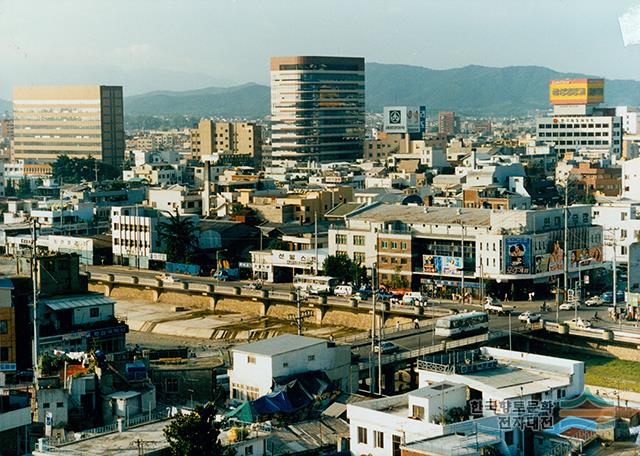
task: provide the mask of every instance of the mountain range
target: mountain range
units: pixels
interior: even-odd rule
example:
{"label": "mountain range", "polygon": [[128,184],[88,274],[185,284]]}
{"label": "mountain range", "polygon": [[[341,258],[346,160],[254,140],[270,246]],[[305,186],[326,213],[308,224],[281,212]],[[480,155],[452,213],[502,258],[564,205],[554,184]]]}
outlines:
{"label": "mountain range", "polygon": [[[559,72],[548,68],[536,66],[515,66],[500,68],[472,65],[460,68],[437,70],[410,65],[367,63],[366,68],[366,109],[370,112],[381,112],[385,105],[426,105],[430,114],[443,110],[452,110],[464,115],[489,116],[513,116],[530,114],[537,110],[548,110],[548,83],[550,79],[590,77],[584,74]],[[229,87],[213,87],[183,91],[156,91],[125,97],[125,114],[130,115],[184,115],[247,118],[261,118],[269,113],[270,91],[268,86],[252,83]],[[621,105],[640,106],[640,81],[630,80],[607,80],[605,88],[605,103],[610,106]],[[10,103],[0,100],[0,112],[10,109]]]}

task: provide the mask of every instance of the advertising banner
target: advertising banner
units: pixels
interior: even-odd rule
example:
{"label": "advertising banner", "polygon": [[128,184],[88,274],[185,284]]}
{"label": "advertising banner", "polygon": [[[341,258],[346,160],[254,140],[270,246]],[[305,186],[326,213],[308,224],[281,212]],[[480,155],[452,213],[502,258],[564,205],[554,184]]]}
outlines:
{"label": "advertising banner", "polygon": [[579,265],[583,267],[587,265],[597,263],[601,263],[603,259],[602,248],[601,246],[597,246],[592,248],[584,249],[578,249],[570,251],[569,260],[569,265],[570,269],[575,270],[579,269]]}
{"label": "advertising banner", "polygon": [[420,119],[419,128],[419,133],[425,133],[426,131],[426,106],[420,106],[419,109],[419,121]]}
{"label": "advertising banner", "polygon": [[438,275],[461,276],[462,274],[462,268],[463,266],[461,257],[433,255],[423,255],[423,273]]}
{"label": "advertising banner", "polygon": [[[404,106],[396,106],[392,107],[385,107],[383,113],[383,131],[387,133],[416,133],[421,131],[421,121],[419,108]],[[425,110],[425,124],[426,122],[426,108]]]}
{"label": "advertising banner", "polygon": [[535,257],[535,273],[538,274],[557,271],[558,272],[562,272],[564,267],[564,251],[559,241],[551,241],[548,250],[547,248],[548,253],[537,255]]}
{"label": "advertising banner", "polygon": [[505,274],[531,274],[531,239],[523,237],[509,237],[505,239]]}
{"label": "advertising banner", "polygon": [[574,104],[578,105],[587,104],[596,104],[604,102],[604,79],[566,79],[564,80],[554,80],[550,81],[549,90],[549,96],[551,104],[561,105]]}

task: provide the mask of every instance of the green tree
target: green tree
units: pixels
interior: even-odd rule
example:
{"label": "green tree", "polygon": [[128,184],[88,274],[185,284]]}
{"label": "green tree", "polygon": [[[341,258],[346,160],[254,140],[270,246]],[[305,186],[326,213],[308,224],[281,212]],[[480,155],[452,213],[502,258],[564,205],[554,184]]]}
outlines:
{"label": "green tree", "polygon": [[79,183],[83,181],[96,181],[96,172],[99,181],[106,180],[110,180],[119,177],[119,170],[110,165],[97,160],[93,157],[83,158],[70,158],[66,155],[62,155],[57,157],[56,161],[52,164],[53,176],[55,180],[71,183]]}
{"label": "green tree", "polygon": [[9,197],[14,196],[16,195],[16,191],[13,181],[8,181],[6,186],[5,189],[5,196]]}
{"label": "green tree", "polygon": [[220,431],[220,424],[215,421],[216,407],[213,403],[208,403],[203,406],[196,406],[193,412],[189,414],[179,414],[172,423],[167,426],[163,432],[170,446],[172,456],[232,456],[236,453],[234,449],[221,443],[219,439]]}
{"label": "green tree", "polygon": [[164,241],[166,250],[167,258],[168,262],[187,263],[198,246],[198,238],[196,226],[192,217],[182,217],[176,210],[175,214],[168,213],[169,219],[160,223],[159,228],[159,237]]}
{"label": "green tree", "polygon": [[322,265],[323,273],[328,276],[334,277],[343,282],[349,282],[360,285],[366,276],[366,272],[365,268],[356,263],[345,254],[335,254],[327,257]]}
{"label": "green tree", "polygon": [[394,273],[391,278],[392,279],[388,282],[388,286],[393,289],[408,289],[408,283],[407,279],[400,274],[400,266],[395,266]]}
{"label": "green tree", "polygon": [[286,242],[281,239],[277,238],[270,240],[267,245],[267,249],[278,250],[290,250],[290,244]]}
{"label": "green tree", "polygon": [[32,195],[32,191],[29,179],[26,177],[22,177],[18,183],[18,187],[16,191],[16,196],[21,197],[28,197]]}

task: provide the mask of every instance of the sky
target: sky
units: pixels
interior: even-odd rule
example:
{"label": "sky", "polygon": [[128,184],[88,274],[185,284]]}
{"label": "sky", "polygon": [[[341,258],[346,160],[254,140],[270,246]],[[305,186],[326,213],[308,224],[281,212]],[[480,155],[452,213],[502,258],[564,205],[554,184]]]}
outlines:
{"label": "sky", "polygon": [[0,97],[8,99],[13,85],[80,83],[124,84],[126,95],[161,89],[182,90],[213,86],[226,86],[248,82],[269,83],[269,57],[276,55],[335,55],[364,56],[368,62],[398,63],[443,69],[473,64],[490,66],[539,65],[562,71],[579,72],[616,79],[640,79],[640,44],[625,46],[617,18],[640,4],[640,0],[124,0],[0,0]]}

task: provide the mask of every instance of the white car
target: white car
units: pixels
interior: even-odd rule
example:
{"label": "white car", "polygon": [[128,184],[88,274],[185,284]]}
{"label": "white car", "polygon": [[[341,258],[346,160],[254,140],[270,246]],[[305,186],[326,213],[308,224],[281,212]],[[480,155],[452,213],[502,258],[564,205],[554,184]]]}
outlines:
{"label": "white car", "polygon": [[335,287],[334,291],[334,295],[337,296],[351,296],[353,293],[353,287],[349,285],[339,285]]}
{"label": "white car", "polygon": [[541,317],[541,313],[529,312],[531,311],[527,311],[522,313],[518,316],[518,320],[529,323],[534,323],[540,321]]}
{"label": "white car", "polygon": [[167,274],[163,274],[158,277],[158,278],[164,282],[171,283],[181,282],[179,278],[172,275]]}
{"label": "white car", "polygon": [[603,299],[598,296],[593,296],[585,301],[585,305],[588,307],[592,307],[599,306],[603,305],[604,303]]}
{"label": "white car", "polygon": [[578,309],[579,307],[580,309],[580,304],[578,303],[565,302],[561,304],[560,303],[559,310],[574,310],[576,305]]}
{"label": "white car", "polygon": [[573,319],[565,321],[565,323],[569,325],[570,327],[581,328],[589,328],[593,327],[591,321],[582,319],[583,318],[576,318],[578,319]]}

